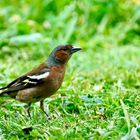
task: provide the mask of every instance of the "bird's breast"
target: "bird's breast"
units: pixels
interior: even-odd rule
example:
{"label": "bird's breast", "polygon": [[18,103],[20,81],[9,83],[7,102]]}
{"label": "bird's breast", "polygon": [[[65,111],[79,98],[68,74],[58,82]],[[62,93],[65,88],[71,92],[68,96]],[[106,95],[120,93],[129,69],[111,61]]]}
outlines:
{"label": "bird's breast", "polygon": [[64,77],[65,71],[66,70],[62,67],[60,67],[56,66],[58,67],[53,67],[51,70],[49,78],[50,82],[51,85],[49,86],[52,87],[53,90],[57,90],[61,85]]}

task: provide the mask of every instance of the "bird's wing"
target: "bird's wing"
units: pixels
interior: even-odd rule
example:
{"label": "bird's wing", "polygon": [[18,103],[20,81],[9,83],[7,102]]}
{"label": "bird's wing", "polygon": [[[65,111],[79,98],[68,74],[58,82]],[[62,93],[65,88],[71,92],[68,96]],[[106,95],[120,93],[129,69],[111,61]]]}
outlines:
{"label": "bird's wing", "polygon": [[18,78],[10,83],[5,87],[0,89],[1,90],[3,91],[0,94],[10,93],[18,91],[24,89],[33,87],[39,84],[44,82],[44,80],[49,76],[49,72],[50,73],[48,68],[46,67],[48,66],[43,65],[45,66],[40,65],[39,67],[26,74],[25,75]]}

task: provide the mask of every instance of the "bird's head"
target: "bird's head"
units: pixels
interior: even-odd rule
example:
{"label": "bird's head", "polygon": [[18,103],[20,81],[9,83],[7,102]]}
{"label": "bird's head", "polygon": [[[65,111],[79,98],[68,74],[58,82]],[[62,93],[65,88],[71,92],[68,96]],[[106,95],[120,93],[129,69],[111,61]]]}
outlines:
{"label": "bird's head", "polygon": [[59,65],[66,64],[70,58],[72,54],[80,50],[81,50],[81,48],[70,45],[61,45],[57,47],[53,50],[48,59],[47,62],[49,65]]}

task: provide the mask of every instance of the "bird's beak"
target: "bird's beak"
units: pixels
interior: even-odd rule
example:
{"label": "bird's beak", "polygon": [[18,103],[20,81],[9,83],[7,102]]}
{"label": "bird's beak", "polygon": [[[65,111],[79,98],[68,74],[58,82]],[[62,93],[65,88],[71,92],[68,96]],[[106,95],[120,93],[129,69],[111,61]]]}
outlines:
{"label": "bird's beak", "polygon": [[72,46],[74,47],[71,49],[71,52],[72,54],[78,51],[83,50],[79,47]]}

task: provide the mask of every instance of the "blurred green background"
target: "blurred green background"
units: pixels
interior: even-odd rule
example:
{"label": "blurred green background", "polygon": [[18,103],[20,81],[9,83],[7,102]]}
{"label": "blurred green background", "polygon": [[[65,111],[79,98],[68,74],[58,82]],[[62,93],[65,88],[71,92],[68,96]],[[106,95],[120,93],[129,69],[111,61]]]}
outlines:
{"label": "blurred green background", "polygon": [[[140,10],[140,0],[77,0],[73,1],[69,0],[8,0],[0,0],[0,85],[3,86],[15,78],[25,73],[45,60],[52,49],[61,44],[70,44],[82,47],[83,51],[74,55],[70,61],[67,70],[64,82],[62,87],[54,97],[46,100],[49,114],[52,119],[48,121],[43,114],[39,114],[40,111],[37,105],[32,105],[32,119],[28,118],[23,105],[14,100],[2,98],[0,100],[1,107],[0,110],[0,131],[2,139],[62,139],[75,139],[79,140],[84,139],[120,139],[124,140],[131,139],[139,139],[140,135],[140,104],[140,97],[139,93],[140,83]],[[32,128],[27,135],[22,129],[29,126]]]}

